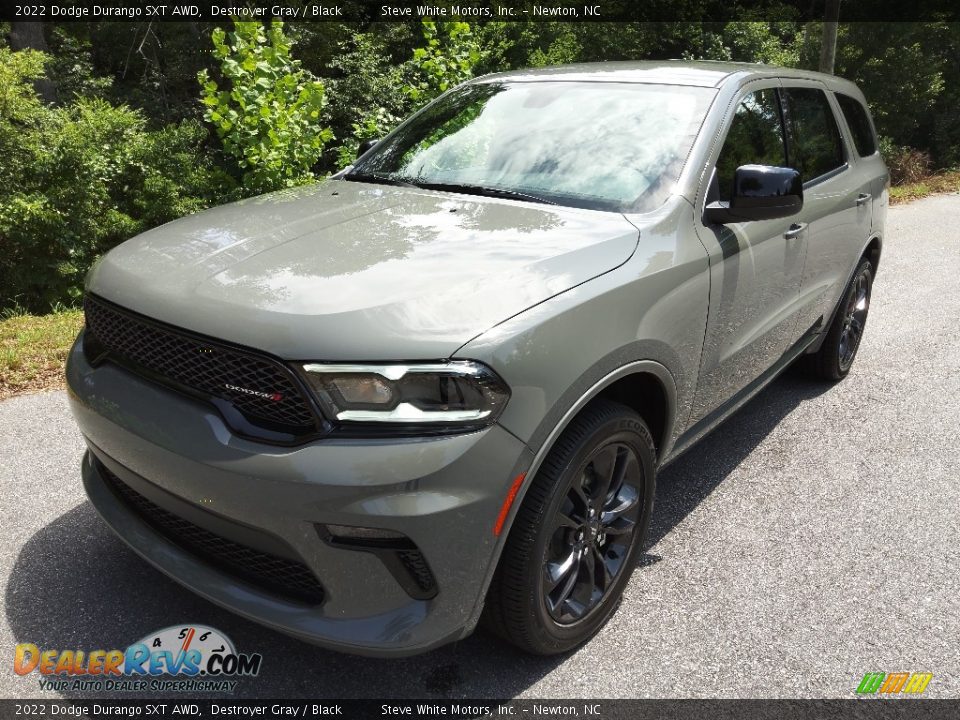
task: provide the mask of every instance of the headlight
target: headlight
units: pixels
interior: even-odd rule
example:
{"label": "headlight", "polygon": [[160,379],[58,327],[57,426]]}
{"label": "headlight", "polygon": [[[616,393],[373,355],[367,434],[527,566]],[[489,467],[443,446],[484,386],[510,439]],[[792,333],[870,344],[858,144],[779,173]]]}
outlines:
{"label": "headlight", "polygon": [[332,416],[344,423],[376,423],[451,430],[476,428],[494,422],[509,399],[509,390],[503,381],[491,370],[482,364],[470,361],[452,361],[444,363],[416,364],[351,365],[311,363],[302,365],[305,376],[321,402]]}

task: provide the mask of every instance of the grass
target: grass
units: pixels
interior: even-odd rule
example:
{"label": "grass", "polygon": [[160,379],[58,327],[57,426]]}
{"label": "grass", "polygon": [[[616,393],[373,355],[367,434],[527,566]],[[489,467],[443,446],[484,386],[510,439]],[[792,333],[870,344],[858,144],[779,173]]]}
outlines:
{"label": "grass", "polygon": [[40,316],[8,311],[0,318],[0,399],[24,393],[63,388],[64,363],[69,349],[83,324],[82,310],[59,309],[53,313]]}
{"label": "grass", "polygon": [[901,204],[922,198],[933,194],[946,193],[955,193],[960,192],[960,170],[951,170],[930,175],[918,182],[908,183],[890,187],[890,194],[891,204]]}
{"label": "grass", "polygon": [[[0,317],[0,400],[23,393],[63,388],[63,365],[70,347],[83,324],[82,310],[60,308],[49,314],[38,316],[15,310],[6,310]],[[921,181],[890,187],[891,204],[901,204],[934,194],[960,192],[960,170],[952,170],[931,175]]]}

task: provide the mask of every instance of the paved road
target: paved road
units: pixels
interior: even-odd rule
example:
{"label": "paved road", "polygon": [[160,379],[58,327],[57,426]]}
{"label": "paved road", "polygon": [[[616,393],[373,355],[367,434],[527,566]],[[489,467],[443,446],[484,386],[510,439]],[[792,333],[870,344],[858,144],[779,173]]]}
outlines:
{"label": "paved road", "polygon": [[108,531],[84,499],[77,475],[82,446],[60,392],[0,402],[0,571],[4,608],[0,633],[0,697],[40,697],[36,675],[21,679],[10,670],[13,646],[20,641],[56,648],[120,648],[153,630],[191,620],[223,629],[241,649],[265,654],[262,676],[241,684],[239,695],[264,697],[469,696],[592,697],[849,697],[866,671],[933,671],[927,695],[960,697],[960,289],[960,196],[943,196],[894,209],[865,339],[852,375],[830,388],[791,375],[781,379],[661,476],[647,562],[634,576],[621,610],[601,635],[579,651],[561,659],[527,658],[483,634],[419,658],[396,661],[362,659],[332,653],[280,636],[198,599],[140,561]]}

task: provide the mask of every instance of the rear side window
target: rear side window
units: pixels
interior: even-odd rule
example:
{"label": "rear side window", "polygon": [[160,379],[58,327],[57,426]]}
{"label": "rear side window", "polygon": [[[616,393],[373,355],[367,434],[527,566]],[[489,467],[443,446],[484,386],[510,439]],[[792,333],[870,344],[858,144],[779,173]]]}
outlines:
{"label": "rear side window", "polygon": [[790,153],[790,165],[800,172],[805,183],[842,166],[845,161],[839,131],[830,105],[823,91],[811,88],[786,88],[784,92]]}
{"label": "rear side window", "polygon": [[734,174],[737,167],[748,164],[786,166],[786,159],[782,121],[775,90],[765,89],[746,95],[738,104],[733,121],[717,161],[716,166],[720,200],[729,201],[733,192]]}
{"label": "rear side window", "polygon": [[840,93],[835,93],[836,98],[853,137],[857,152],[862,158],[874,154],[877,149],[876,141],[870,121],[865,108],[857,99]]}

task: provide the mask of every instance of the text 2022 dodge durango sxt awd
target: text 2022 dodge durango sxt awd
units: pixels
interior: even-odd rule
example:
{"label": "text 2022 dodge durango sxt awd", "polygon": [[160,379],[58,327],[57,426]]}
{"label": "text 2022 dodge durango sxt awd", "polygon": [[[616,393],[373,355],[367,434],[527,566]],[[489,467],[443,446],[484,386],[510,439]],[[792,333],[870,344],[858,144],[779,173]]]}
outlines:
{"label": "text 2022 dodge durango sxt awd", "polygon": [[420,652],[466,636],[480,620],[528,652],[565,652],[589,638],[610,618],[632,572],[652,513],[655,471],[684,451],[796,360],[827,381],[846,376],[862,336],[882,243],[888,180],[863,95],[852,83],[824,75],[764,66],[666,62],[584,65],[486,76],[455,88],[412,116],[340,174],[325,182],[212,209],[147,232],[108,253],[90,274],[85,301],[86,326],[71,352],[67,369],[72,408],[89,448],[81,469],[87,493],[102,517],[135,551],[168,575],[213,602],[291,635],[332,648],[365,654],[398,655]]}

